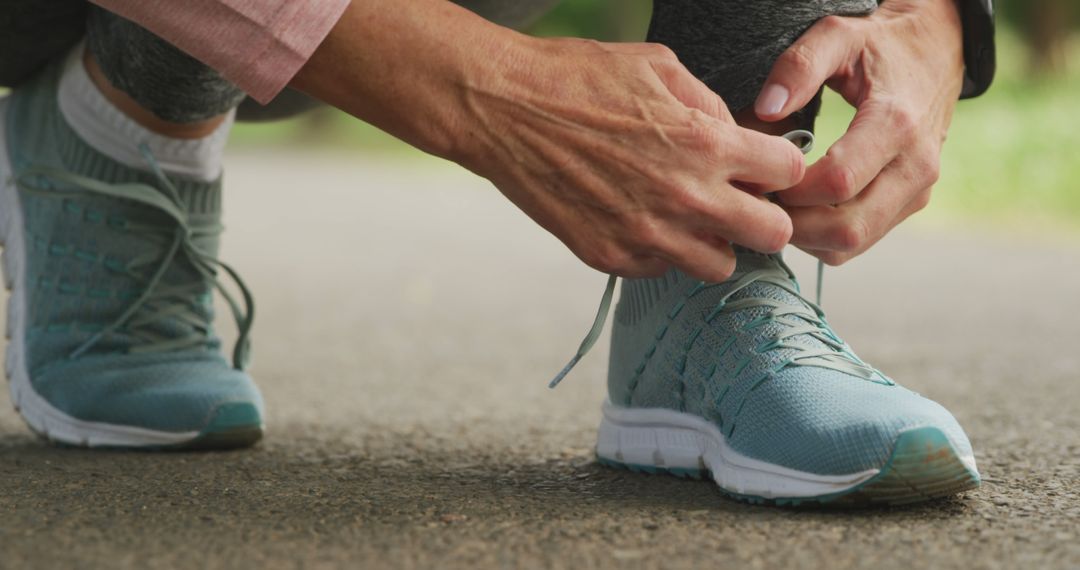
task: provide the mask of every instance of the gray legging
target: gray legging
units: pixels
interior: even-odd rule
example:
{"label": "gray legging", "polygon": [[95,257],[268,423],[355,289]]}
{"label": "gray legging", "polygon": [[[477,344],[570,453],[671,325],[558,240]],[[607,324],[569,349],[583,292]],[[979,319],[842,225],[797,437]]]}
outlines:
{"label": "gray legging", "polygon": [[[217,73],[136,24],[79,0],[4,0],[0,5],[0,85],[15,86],[84,37],[109,81],[164,120],[188,123],[213,116],[240,105],[246,95]],[[857,15],[870,13],[877,5],[877,0],[656,0],[647,40],[667,44],[694,74],[719,93],[735,113],[753,102],[777,56],[818,19],[828,15]],[[479,14],[501,24],[519,27],[534,20],[559,0],[455,0]],[[265,109],[246,103],[241,110],[242,118],[281,118],[310,108],[313,102],[288,90]],[[809,127],[817,108],[816,102],[803,112],[804,124]]]}

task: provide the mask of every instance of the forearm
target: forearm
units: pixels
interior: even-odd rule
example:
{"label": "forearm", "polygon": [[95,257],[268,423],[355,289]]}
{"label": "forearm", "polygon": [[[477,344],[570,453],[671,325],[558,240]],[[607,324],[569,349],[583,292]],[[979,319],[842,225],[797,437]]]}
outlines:
{"label": "forearm", "polygon": [[603,43],[570,38],[531,38],[490,23],[444,0],[410,0],[390,8],[376,0],[355,0],[291,85],[431,153],[451,160],[484,177],[539,224],[554,234],[587,264],[603,271],[628,276],[658,275],[673,265],[702,280],[721,281],[734,271],[733,243],[759,251],[779,251],[791,236],[790,220],[779,207],[744,190],[768,192],[790,187],[803,177],[804,159],[788,141],[736,127],[721,100],[688,72],[668,49],[654,44]]}
{"label": "forearm", "polygon": [[421,149],[441,157],[457,159],[468,132],[463,123],[468,90],[483,82],[508,54],[517,34],[487,21],[464,9],[444,0],[411,0],[389,7],[379,0],[354,0],[326,39],[292,81],[291,86],[322,100],[382,129]]}

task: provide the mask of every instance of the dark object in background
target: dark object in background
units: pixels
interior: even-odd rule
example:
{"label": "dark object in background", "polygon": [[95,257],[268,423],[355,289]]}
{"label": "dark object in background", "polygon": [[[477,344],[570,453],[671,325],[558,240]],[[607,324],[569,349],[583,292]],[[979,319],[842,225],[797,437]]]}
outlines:
{"label": "dark object in background", "polygon": [[1068,34],[1069,12],[1070,8],[1066,0],[1031,0],[1022,4],[1031,12],[1027,25],[1024,29],[1024,35],[1031,47],[1031,60],[1034,71],[1038,73],[1050,74],[1063,72],[1066,66],[1065,55],[1065,42]]}
{"label": "dark object in background", "polygon": [[1080,30],[1080,4],[1074,0],[1001,0],[997,3],[1002,18],[1019,32],[1029,50],[1031,73],[1039,75],[1053,75],[1063,73],[1066,69],[1066,44],[1070,33]]}
{"label": "dark object in background", "polygon": [[[84,37],[87,6],[84,0],[3,0],[0,4],[0,58],[0,87],[14,87],[26,80],[56,57],[66,52]],[[25,41],[30,36],[34,41]]]}

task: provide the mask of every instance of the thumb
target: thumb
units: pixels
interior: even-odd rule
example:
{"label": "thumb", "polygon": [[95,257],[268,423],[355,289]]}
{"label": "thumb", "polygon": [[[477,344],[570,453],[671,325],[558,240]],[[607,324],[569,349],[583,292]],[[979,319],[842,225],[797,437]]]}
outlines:
{"label": "thumb", "polygon": [[777,59],[755,104],[755,111],[760,119],[771,122],[781,120],[809,104],[821,87],[831,78],[841,73],[851,63],[861,47],[864,30],[863,22],[860,18],[829,16],[818,21],[808,31]]}

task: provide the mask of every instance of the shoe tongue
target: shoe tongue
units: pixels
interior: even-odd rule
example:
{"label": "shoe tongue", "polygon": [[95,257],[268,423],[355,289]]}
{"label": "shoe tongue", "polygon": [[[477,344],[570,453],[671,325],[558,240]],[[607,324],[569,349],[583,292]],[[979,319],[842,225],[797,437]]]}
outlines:
{"label": "shoe tongue", "polygon": [[[215,218],[221,214],[222,208],[222,197],[221,184],[220,180],[210,183],[189,183],[177,187],[180,200],[184,206],[187,213],[195,217],[202,217]],[[175,184],[176,180],[170,179]]]}
{"label": "shoe tongue", "polygon": [[[219,224],[222,216],[221,199],[222,194],[220,181],[215,183],[205,185],[201,188],[190,186],[178,189],[179,198],[188,215],[188,223],[193,229],[203,226],[211,226]],[[202,250],[214,256],[218,255],[220,248],[220,232],[211,232],[209,233],[200,233],[194,240],[196,245]]]}
{"label": "shoe tongue", "polygon": [[736,278],[751,272],[766,269],[775,269],[785,273],[791,276],[791,273],[783,262],[780,254],[765,254],[750,250],[740,246],[735,246],[734,249],[736,256],[736,268],[732,278]]}
{"label": "shoe tongue", "polygon": [[[732,282],[751,272],[770,269],[786,275],[788,280],[797,291],[799,286],[791,272],[783,261],[780,254],[763,254],[736,246],[735,250],[737,263],[736,272],[728,282]],[[770,282],[758,280],[732,295],[731,300],[736,300],[753,297],[770,299],[786,305],[808,307],[806,301],[782,287]],[[826,345],[809,334],[803,334],[788,338],[787,341],[799,343],[811,348],[820,348]],[[761,332],[770,336],[777,334],[787,327],[776,322],[761,328]],[[764,308],[748,309],[755,313],[755,317],[764,315],[769,310]]]}

